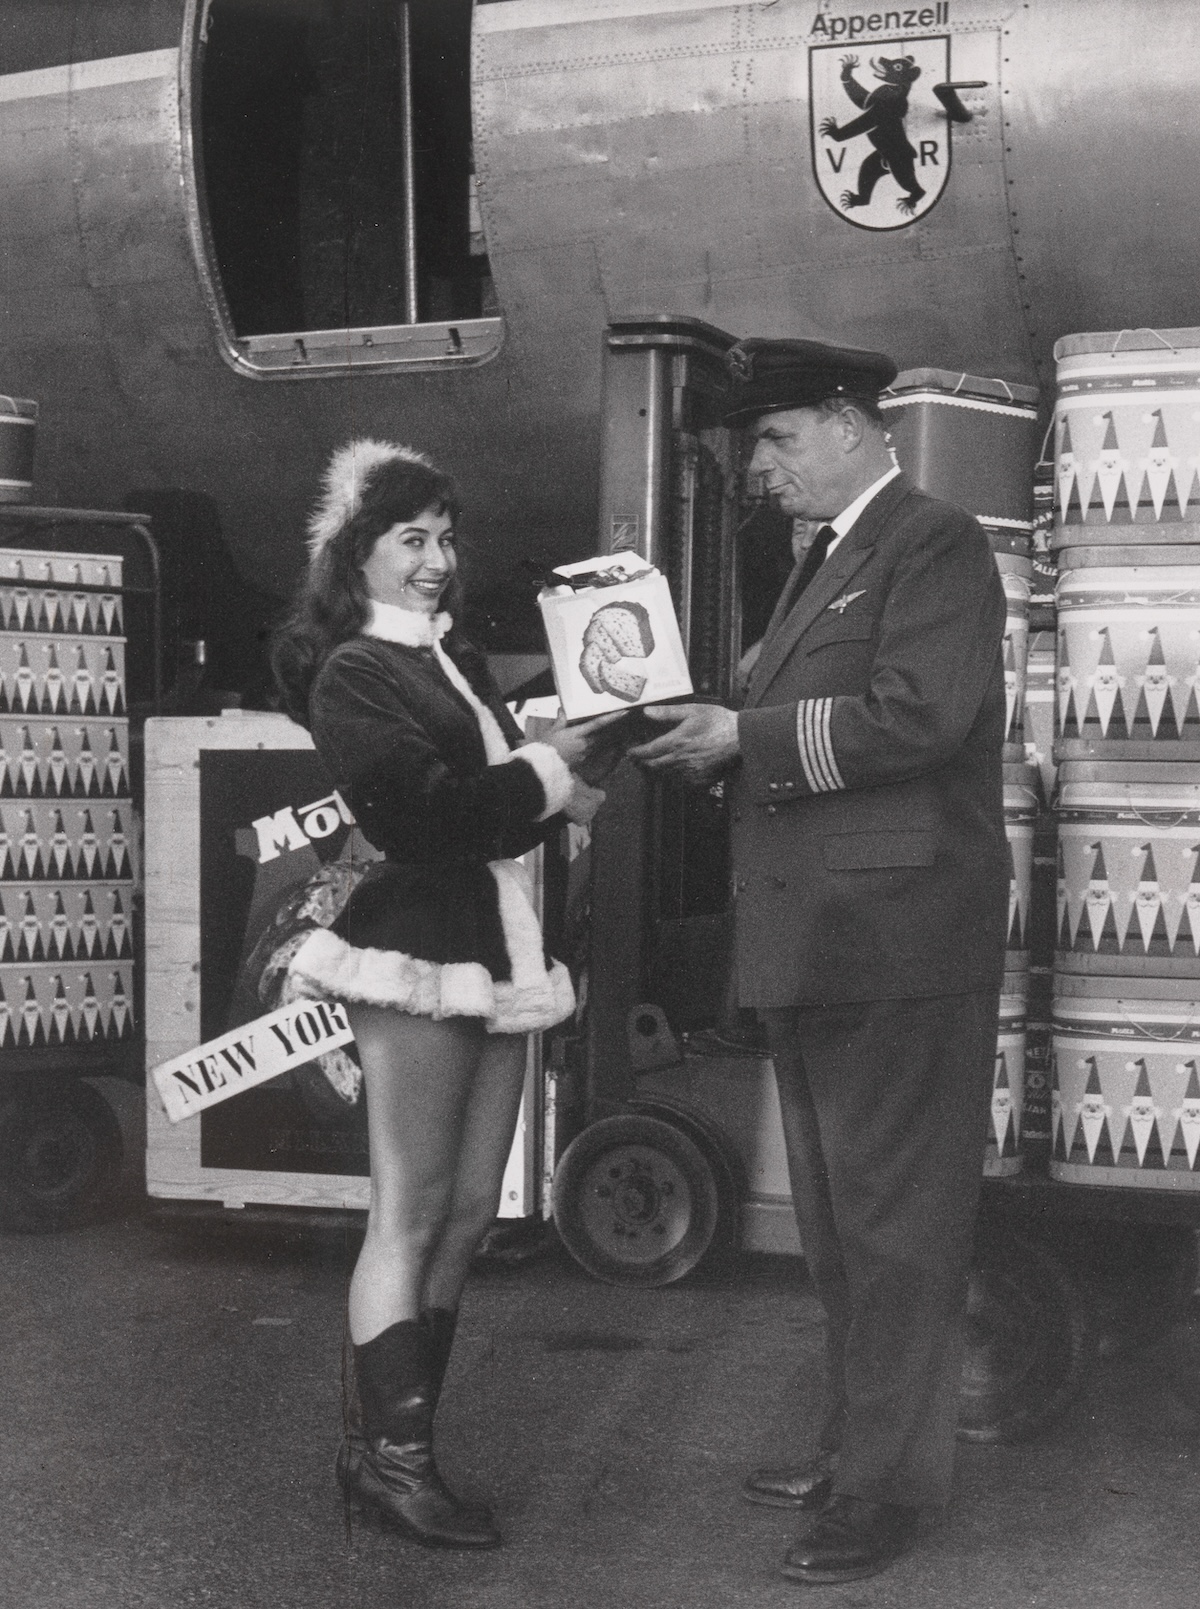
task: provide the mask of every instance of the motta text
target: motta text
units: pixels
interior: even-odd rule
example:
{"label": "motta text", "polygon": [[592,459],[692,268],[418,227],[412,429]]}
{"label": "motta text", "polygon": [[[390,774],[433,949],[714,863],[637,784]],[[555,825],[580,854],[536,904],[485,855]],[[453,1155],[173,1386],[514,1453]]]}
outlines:
{"label": "motta text", "polygon": [[338,1002],[301,1000],[293,1002],[153,1068],[152,1076],[171,1122],[178,1122],[349,1042],[354,1038],[343,1007]]}
{"label": "motta text", "polygon": [[254,819],[252,827],[257,836],[259,864],[276,859],[284,850],[290,851],[307,847],[312,840],[331,836],[341,825],[354,826],[354,818],[337,790],[305,805],[296,807],[288,805],[273,814]]}
{"label": "motta text", "polygon": [[937,4],[911,8],[896,8],[879,11],[835,16],[819,13],[814,22],[810,37],[816,43],[849,42],[878,36],[902,34],[949,25],[950,0],[940,0]]}

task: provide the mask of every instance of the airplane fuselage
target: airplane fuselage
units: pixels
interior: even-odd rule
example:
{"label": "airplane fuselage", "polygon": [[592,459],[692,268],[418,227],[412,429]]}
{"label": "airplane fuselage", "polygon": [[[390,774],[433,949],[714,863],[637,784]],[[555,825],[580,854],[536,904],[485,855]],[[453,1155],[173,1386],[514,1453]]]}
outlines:
{"label": "airplane fuselage", "polygon": [[[136,488],[181,488],[211,499],[242,575],[267,593],[285,593],[301,560],[304,517],[329,450],[353,434],[405,440],[433,452],[461,480],[469,565],[479,581],[502,577],[521,557],[577,558],[596,548],[601,332],[615,314],[688,314],[738,334],[809,335],[888,350],[902,367],[939,366],[1053,388],[1052,342],[1072,330],[1184,326],[1195,319],[1193,186],[1200,132],[1193,108],[1200,14],[1190,0],[997,3],[956,0],[912,8],[826,4],[826,0],[508,0],[475,6],[470,22],[470,208],[456,267],[420,268],[420,209],[398,223],[395,251],[413,260],[339,324],[318,248],[335,182],[305,154],[300,170],[296,313],[256,305],[247,235],[231,234],[204,163],[255,161],[216,145],[211,84],[218,43],[252,13],[268,61],[274,29],[324,27],[324,1],[157,0],[48,6],[5,0],[0,5],[0,182],[4,220],[0,389],[38,400],[37,500],[119,507]],[[908,60],[904,123],[914,182],[889,157],[887,120],[839,139],[880,85],[880,61]],[[931,93],[935,82],[976,85],[956,91],[969,121],[955,122]],[[397,146],[396,215],[414,178]],[[251,288],[235,289],[232,241]],[[297,128],[317,102],[301,87]]]}

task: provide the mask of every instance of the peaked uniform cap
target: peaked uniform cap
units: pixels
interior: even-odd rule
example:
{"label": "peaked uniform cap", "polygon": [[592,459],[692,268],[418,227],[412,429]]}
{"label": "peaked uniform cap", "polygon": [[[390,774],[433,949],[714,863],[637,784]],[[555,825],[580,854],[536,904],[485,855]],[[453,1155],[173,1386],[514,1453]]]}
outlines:
{"label": "peaked uniform cap", "polygon": [[879,352],[840,347],[808,339],[777,340],[747,337],[728,350],[725,361],[732,386],[723,407],[722,422],[727,425],[743,424],[764,413],[815,406],[837,397],[877,400],[881,392],[895,379],[899,369],[889,357]]}
{"label": "peaked uniform cap", "polygon": [[429,457],[409,447],[363,438],[349,443],[335,451],[323,477],[321,495],[308,522],[308,548],[310,560],[315,559],[326,546],[360,510],[367,484],[374,473],[385,463],[396,462],[418,465],[431,470],[435,467]]}

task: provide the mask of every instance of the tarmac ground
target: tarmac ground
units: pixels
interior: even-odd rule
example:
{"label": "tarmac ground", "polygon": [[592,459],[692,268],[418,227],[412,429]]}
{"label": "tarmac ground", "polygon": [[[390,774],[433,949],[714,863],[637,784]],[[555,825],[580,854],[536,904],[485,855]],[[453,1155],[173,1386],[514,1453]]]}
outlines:
{"label": "tarmac ground", "polygon": [[340,1353],[345,1289],[355,1236],[198,1221],[164,1227],[132,1187],[109,1221],[53,1236],[0,1236],[1,1473],[0,1598],[6,1609],[728,1609],[812,1603],[866,1609],[1194,1609],[1200,1587],[1200,1306],[1138,1353],[1099,1361],[1068,1413],[1034,1441],[1012,1446],[960,1446],[956,1500],[944,1524],[884,1575],[840,1587],[798,1587],[775,1574],[797,1522],[785,1512],[746,1505],[737,1494],[747,1468],[802,1451],[818,1411],[819,1311],[797,1259],[748,1256],[659,1290],[595,1284],[555,1245],[514,1266],[481,1270],[470,1281],[439,1423],[440,1458],[456,1489],[492,1500],[508,1544],[492,1554],[437,1553],[347,1519],[331,1470],[340,1432]]}

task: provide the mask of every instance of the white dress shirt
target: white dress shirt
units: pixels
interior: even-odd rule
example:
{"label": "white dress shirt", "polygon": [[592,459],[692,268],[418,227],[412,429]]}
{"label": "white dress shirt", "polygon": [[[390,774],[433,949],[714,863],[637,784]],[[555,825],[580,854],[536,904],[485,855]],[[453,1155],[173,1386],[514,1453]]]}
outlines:
{"label": "white dress shirt", "polygon": [[901,473],[899,465],[894,465],[875,481],[835,518],[828,522],[837,534],[830,543],[826,553],[826,560],[835,550],[843,538],[847,535],[866,507],[886,485]]}

